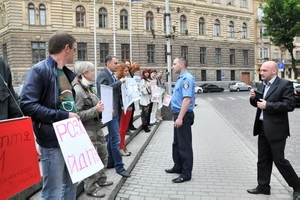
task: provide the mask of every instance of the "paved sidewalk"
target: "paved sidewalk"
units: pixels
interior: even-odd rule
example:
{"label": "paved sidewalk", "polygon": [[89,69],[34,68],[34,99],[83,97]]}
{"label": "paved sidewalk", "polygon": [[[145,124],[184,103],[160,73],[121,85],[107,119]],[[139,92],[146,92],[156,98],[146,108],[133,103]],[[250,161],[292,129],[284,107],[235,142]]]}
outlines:
{"label": "paved sidewalk", "polygon": [[[149,199],[153,200],[158,199],[237,199],[292,199],[292,195],[291,190],[287,188],[285,183],[282,184],[282,180],[278,179],[273,175],[271,182],[271,196],[247,194],[246,190],[257,185],[256,178],[256,159],[255,147],[249,145],[232,126],[210,105],[209,101],[198,99],[197,101],[198,105],[195,109],[195,122],[193,126],[194,167],[192,180],[184,183],[176,184],[172,183],[172,179],[177,177],[179,174],[169,174],[165,173],[164,169],[172,167],[173,163],[171,156],[171,152],[173,135],[173,121],[163,121],[158,128],[155,134],[143,153],[141,157],[131,172],[132,177],[127,179],[120,190],[116,198],[117,200],[126,199]],[[274,174],[279,172],[274,167]]]}

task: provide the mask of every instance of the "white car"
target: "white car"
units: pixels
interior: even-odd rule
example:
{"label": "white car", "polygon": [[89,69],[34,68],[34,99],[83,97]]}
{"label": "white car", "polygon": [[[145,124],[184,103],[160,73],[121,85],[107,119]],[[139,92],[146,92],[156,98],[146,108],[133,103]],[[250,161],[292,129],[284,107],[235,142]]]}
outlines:
{"label": "white car", "polygon": [[202,87],[200,87],[196,85],[195,84],[195,88],[194,92],[198,94],[204,93],[203,92],[203,91]]}
{"label": "white car", "polygon": [[229,87],[230,92],[235,91],[239,92],[240,91],[249,91],[253,88],[251,86],[246,84],[242,82],[236,82],[235,84],[231,84]]}

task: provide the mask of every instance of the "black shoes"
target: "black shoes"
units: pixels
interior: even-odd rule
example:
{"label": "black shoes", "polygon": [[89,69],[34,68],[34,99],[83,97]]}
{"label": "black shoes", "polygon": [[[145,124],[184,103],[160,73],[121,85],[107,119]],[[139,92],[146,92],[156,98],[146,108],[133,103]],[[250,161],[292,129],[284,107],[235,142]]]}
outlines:
{"label": "black shoes", "polygon": [[182,172],[178,170],[174,170],[173,168],[171,169],[165,169],[165,172],[170,173],[176,173],[180,174]]}
{"label": "black shoes", "polygon": [[107,164],[106,169],[111,169],[115,167],[112,165],[108,165]]}
{"label": "black shoes", "polygon": [[122,176],[127,178],[132,176],[124,169],[118,172],[117,173]]}
{"label": "black shoes", "polygon": [[129,129],[132,131],[133,131],[137,130],[137,128],[133,126],[132,125]]}
{"label": "black shoes", "polygon": [[270,195],[270,190],[267,190],[261,189],[257,187],[253,189],[248,189],[247,192],[251,194],[261,194]]}
{"label": "black shoes", "polygon": [[151,131],[148,126],[143,126],[143,130],[146,132],[150,132]]}
{"label": "black shoes", "polygon": [[176,178],[171,181],[174,183],[182,183],[186,181],[189,181],[191,179],[185,179],[179,176],[179,177]]}

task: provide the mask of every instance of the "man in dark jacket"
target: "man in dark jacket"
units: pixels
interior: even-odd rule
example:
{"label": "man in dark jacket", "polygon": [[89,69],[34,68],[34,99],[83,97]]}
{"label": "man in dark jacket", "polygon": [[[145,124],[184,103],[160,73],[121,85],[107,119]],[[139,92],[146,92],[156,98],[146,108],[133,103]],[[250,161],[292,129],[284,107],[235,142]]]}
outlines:
{"label": "man in dark jacket", "polygon": [[[295,101],[293,84],[289,81],[277,77],[278,69],[277,63],[273,61],[267,61],[261,67],[261,76],[263,81],[257,86],[257,91],[251,90],[250,93],[250,104],[255,107],[257,107],[257,110],[254,127],[254,136],[258,135],[258,151],[257,176],[258,186],[253,189],[247,189],[248,193],[255,194],[261,194],[270,195],[270,181],[272,170],[273,162],[283,177],[290,187],[293,187],[294,191],[294,199],[300,196],[300,181],[296,173],[288,160],[285,159],[284,152],[286,143],[286,139],[290,134],[289,128],[288,113],[294,110],[295,105]],[[258,95],[260,91],[261,95]]]}
{"label": "man in dark jacket", "polygon": [[41,199],[65,199],[76,200],[76,193],[77,183],[73,184],[69,174],[60,148],[52,124],[58,121],[73,117],[79,118],[77,111],[72,87],[71,83],[76,76],[72,71],[68,69],[65,65],[69,63],[73,63],[73,59],[76,52],[77,46],[75,38],[67,33],[59,31],[53,34],[49,39],[48,48],[50,56],[33,66],[29,71],[26,77],[21,96],[21,108],[25,115],[32,117],[34,131],[42,154],[41,159],[43,181],[43,185],[41,193]]}
{"label": "man in dark jacket", "polygon": [[16,100],[16,97],[15,92],[12,85],[12,78],[10,69],[6,62],[1,58],[0,59],[0,109],[0,120],[8,119],[12,118],[21,117],[22,115],[20,108],[18,108],[18,104]]}

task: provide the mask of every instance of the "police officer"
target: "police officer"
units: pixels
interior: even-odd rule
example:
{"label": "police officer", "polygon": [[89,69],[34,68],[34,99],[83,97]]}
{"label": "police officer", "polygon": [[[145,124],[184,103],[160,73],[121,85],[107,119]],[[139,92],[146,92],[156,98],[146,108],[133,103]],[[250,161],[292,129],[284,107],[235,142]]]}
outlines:
{"label": "police officer", "polygon": [[191,174],[193,166],[193,160],[192,137],[191,127],[194,122],[194,111],[193,113],[195,99],[194,94],[195,81],[193,76],[189,72],[187,69],[187,61],[184,57],[179,57],[174,60],[172,68],[176,73],[180,74],[177,81],[174,89],[172,98],[171,103],[171,108],[173,112],[174,118],[174,134],[172,154],[173,158],[174,164],[173,168],[164,170],[168,173],[176,173],[180,174],[180,176],[172,180],[175,183],[180,183],[191,180]]}

